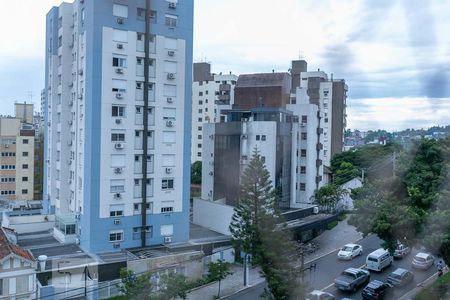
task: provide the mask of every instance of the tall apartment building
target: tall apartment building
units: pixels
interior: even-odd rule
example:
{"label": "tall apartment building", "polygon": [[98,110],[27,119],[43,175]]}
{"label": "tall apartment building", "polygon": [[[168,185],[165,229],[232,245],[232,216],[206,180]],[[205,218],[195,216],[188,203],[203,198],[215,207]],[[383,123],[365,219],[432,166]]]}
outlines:
{"label": "tall apartment building", "polygon": [[224,73],[215,74],[211,73],[211,65],[208,63],[194,63],[193,69],[194,73],[192,105],[192,140],[191,163],[202,160],[202,154],[203,136],[202,131],[203,123],[212,123],[224,121],[225,116],[220,113],[223,109],[230,109],[234,103],[234,90],[238,76],[231,74],[222,74]]}
{"label": "tall apartment building", "polygon": [[66,231],[57,233],[61,236],[75,235],[82,248],[92,252],[115,251],[126,248],[187,241],[188,233],[192,75],[193,0],[101,0],[91,1],[77,0],[73,3],[64,3],[47,13],[45,116],[46,127],[45,148],[45,174],[44,195],[47,211],[54,211],[61,222],[66,224]]}
{"label": "tall apartment building", "polygon": [[240,75],[235,88],[235,102],[232,109],[223,112],[227,114],[226,123],[204,124],[203,131],[202,199],[213,200],[225,199],[227,204],[234,205],[237,201],[241,174],[248,163],[255,148],[259,150],[264,160],[274,187],[279,194],[278,204],[279,208],[300,208],[313,203],[316,190],[328,182],[326,167],[330,165],[330,159],[333,154],[342,151],[343,132],[345,128],[345,102],[347,87],[344,81],[329,81],[325,72],[307,72],[307,65],[305,61],[293,61],[290,73],[273,73]]}
{"label": "tall apartment building", "polygon": [[15,103],[15,117],[0,117],[0,199],[15,200],[33,200],[34,186],[34,140],[35,132],[33,124],[33,105],[24,103]]}

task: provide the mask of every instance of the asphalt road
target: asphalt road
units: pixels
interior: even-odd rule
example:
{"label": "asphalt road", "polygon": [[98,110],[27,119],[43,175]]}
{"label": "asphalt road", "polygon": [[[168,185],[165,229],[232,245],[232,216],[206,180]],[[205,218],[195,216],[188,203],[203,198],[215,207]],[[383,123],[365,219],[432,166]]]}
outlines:
{"label": "asphalt road", "polygon": [[[363,246],[363,254],[350,261],[341,261],[337,259],[337,254],[338,250],[314,261],[304,266],[307,268],[312,264],[316,264],[316,268],[304,272],[304,279],[308,281],[311,289],[323,290],[331,293],[335,295],[336,299],[348,298],[355,299],[362,299],[361,295],[362,287],[355,293],[346,293],[338,290],[333,286],[334,279],[345,269],[351,267],[364,267],[366,256],[373,251],[380,248],[382,241],[375,235],[371,235],[357,242]],[[437,271],[435,266],[426,271],[416,270],[411,268],[411,262],[413,257],[418,251],[414,248],[411,254],[402,259],[394,260],[393,265],[380,273],[376,272],[371,272],[371,280],[375,279],[385,281],[390,272],[394,271],[398,266],[412,271],[415,275],[414,280],[407,285],[402,287],[395,287],[390,290],[385,300],[395,300],[402,296],[415,287],[421,282],[428,278]],[[263,283],[242,291],[225,299],[241,300],[254,299],[258,299],[267,284]]]}

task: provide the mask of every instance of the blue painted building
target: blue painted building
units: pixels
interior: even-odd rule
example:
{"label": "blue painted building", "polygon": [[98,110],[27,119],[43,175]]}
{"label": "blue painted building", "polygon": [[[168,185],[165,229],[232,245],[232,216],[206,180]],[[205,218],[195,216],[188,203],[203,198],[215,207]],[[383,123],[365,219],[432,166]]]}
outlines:
{"label": "blue painted building", "polygon": [[101,0],[89,1],[77,0],[73,3],[64,3],[50,10],[46,20],[45,137],[44,207],[47,213],[56,213],[59,223],[54,234],[60,240],[79,243],[81,248],[90,252],[108,252],[128,248],[187,241],[189,233],[189,208],[192,72],[193,18],[193,0]]}

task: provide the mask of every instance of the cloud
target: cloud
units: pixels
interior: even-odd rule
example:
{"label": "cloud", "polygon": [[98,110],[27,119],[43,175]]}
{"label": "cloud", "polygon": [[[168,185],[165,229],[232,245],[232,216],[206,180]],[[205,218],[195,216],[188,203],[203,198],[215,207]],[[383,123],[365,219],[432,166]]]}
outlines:
{"label": "cloud", "polygon": [[348,127],[354,129],[366,130],[383,129],[394,131],[410,128],[425,128],[437,125],[449,125],[448,113],[450,112],[450,98],[418,98],[404,97],[406,98],[348,99],[348,105],[347,109],[348,119]]}

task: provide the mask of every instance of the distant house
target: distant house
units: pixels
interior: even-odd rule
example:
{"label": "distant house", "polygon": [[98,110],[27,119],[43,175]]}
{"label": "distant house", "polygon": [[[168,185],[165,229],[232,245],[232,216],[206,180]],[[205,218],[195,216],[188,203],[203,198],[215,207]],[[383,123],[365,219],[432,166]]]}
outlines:
{"label": "distant house", "polygon": [[352,179],[341,185],[342,189],[347,191],[344,196],[342,196],[341,200],[338,202],[337,207],[340,210],[352,210],[354,209],[353,200],[351,197],[351,191],[356,188],[362,187],[363,185],[362,179],[358,177]]}
{"label": "distant house", "polygon": [[36,289],[36,271],[37,263],[33,256],[27,251],[17,245],[14,232],[10,229],[2,227],[0,231],[0,299],[18,299],[22,300],[35,299]]}

